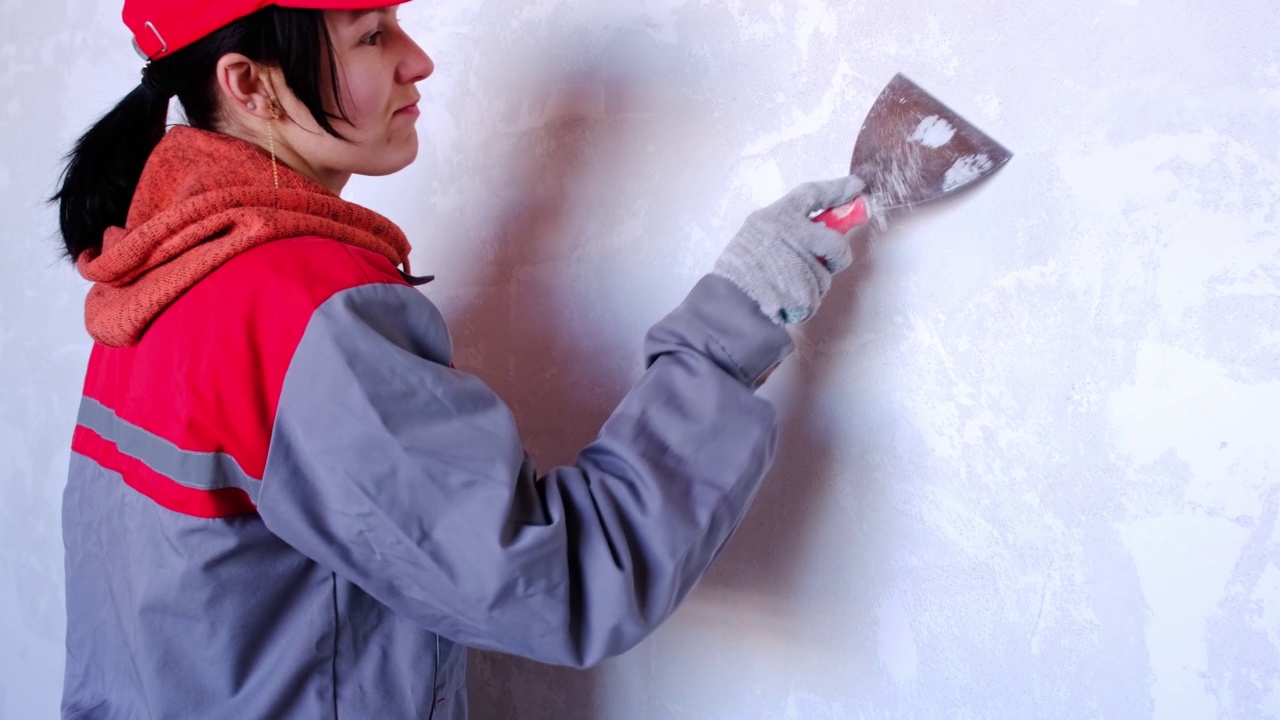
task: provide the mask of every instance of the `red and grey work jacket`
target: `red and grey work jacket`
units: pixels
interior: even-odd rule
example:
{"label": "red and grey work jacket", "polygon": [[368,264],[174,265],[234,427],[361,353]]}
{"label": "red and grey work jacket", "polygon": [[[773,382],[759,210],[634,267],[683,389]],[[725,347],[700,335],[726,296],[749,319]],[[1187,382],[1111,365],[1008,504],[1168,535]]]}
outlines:
{"label": "red and grey work jacket", "polygon": [[690,591],[740,520],[772,459],[777,435],[775,411],[751,390],[760,376],[790,351],[790,338],[733,285],[715,276],[702,279],[681,306],[651,329],[645,347],[646,372],[574,464],[538,475],[523,450],[511,412],[480,379],[451,368],[450,338],[440,312],[383,257],[325,238],[301,238],[265,243],[230,260],[167,307],[132,348],[95,347],[90,360],[64,501],[68,628],[63,718],[94,719],[465,718],[465,647],[479,647],[579,667],[628,650],[668,617]]}

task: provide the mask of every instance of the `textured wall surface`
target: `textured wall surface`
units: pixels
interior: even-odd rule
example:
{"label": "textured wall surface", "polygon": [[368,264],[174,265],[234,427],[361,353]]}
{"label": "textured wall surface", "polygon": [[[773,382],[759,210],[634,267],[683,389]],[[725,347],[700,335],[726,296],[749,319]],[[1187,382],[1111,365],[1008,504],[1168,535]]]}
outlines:
{"label": "textured wall surface", "polygon": [[[423,0],[404,7],[404,22],[437,60],[438,73],[424,84],[423,151],[416,165],[394,178],[356,180],[347,195],[400,221],[416,244],[415,268],[441,277],[426,290],[453,321],[462,367],[481,374],[513,404],[530,448],[543,465],[571,460],[638,372],[641,334],[696,281],[748,212],[802,181],[841,174],[862,115],[893,72],[904,71],[1016,151],[1011,165],[966,196],[905,218],[880,235],[803,332],[804,349],[765,388],[786,418],[780,461],[745,524],[683,610],[642,647],[587,674],[505,658],[476,657],[471,683],[475,717],[562,720],[852,718],[1280,718],[1280,530],[1280,10],[1271,0],[1140,0],[1012,3],[696,0]],[[58,157],[78,132],[136,82],[139,63],[118,20],[118,0],[5,0],[0,28],[0,248],[0,719],[52,718],[61,684],[63,615],[59,501],[88,343],[78,314],[85,287],[55,255],[53,213],[40,202],[53,188]]]}

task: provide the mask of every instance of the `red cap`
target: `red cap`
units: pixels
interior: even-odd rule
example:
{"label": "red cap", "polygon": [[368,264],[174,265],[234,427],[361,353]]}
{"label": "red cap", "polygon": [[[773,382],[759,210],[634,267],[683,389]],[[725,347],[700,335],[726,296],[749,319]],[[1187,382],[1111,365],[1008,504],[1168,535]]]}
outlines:
{"label": "red cap", "polygon": [[270,5],[306,9],[356,10],[386,7],[402,4],[406,0],[124,0],[123,20],[134,35],[134,44],[139,53],[149,60],[159,59],[206,36],[231,23]]}

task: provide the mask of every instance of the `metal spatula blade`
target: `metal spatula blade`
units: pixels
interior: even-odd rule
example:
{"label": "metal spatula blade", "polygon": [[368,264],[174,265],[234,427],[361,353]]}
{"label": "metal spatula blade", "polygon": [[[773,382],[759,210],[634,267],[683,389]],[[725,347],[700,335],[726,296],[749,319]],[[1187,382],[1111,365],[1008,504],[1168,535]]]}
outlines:
{"label": "metal spatula blade", "polygon": [[[1008,162],[1012,153],[902,74],[897,74],[883,90],[868,113],[856,141],[850,170],[868,183],[863,199],[872,215],[921,204],[940,198],[983,179]],[[822,213],[815,219],[845,232],[850,217],[850,205]],[[865,217],[864,210],[855,214]]]}

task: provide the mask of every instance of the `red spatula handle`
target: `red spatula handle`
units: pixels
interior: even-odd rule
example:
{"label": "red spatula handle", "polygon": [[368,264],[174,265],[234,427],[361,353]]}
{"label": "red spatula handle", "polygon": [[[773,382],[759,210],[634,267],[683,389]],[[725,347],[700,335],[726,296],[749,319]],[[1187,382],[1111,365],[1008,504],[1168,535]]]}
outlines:
{"label": "red spatula handle", "polygon": [[814,217],[812,221],[822,223],[835,230],[842,233],[847,233],[856,227],[866,222],[869,217],[865,200],[860,196],[844,205],[827,210]]}

